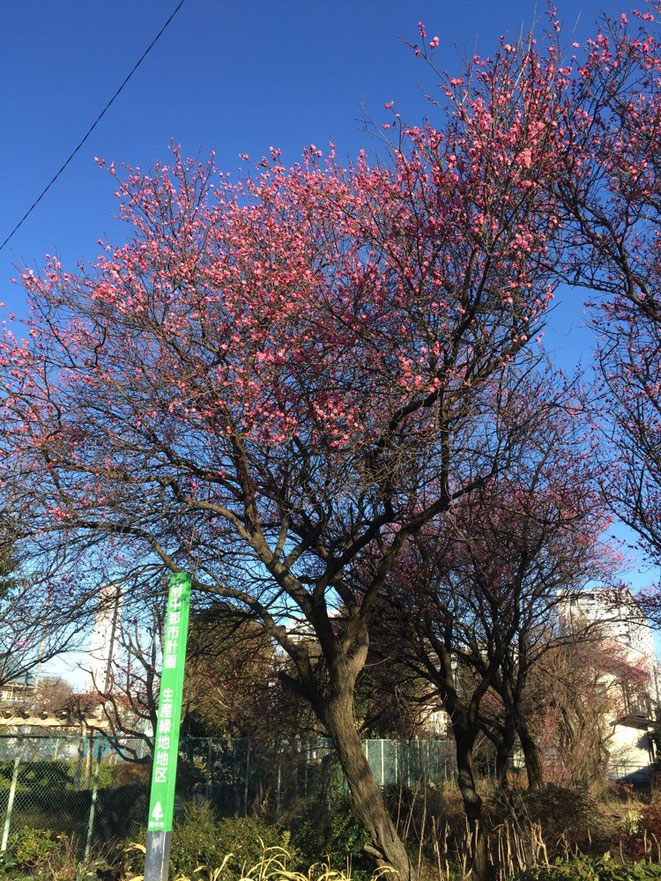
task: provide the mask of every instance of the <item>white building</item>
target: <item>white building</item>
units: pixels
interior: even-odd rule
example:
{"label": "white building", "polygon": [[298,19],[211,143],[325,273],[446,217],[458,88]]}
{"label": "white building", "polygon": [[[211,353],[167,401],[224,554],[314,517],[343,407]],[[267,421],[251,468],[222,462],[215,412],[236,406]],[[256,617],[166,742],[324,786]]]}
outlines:
{"label": "white building", "polygon": [[90,643],[89,657],[87,665],[87,676],[86,691],[105,693],[112,689],[113,667],[112,662],[117,649],[117,640],[121,617],[122,595],[120,589],[114,584],[103,586],[99,594],[99,601]]}
{"label": "white building", "polygon": [[0,704],[16,705],[19,706],[31,704],[35,698],[35,685],[34,678],[30,673],[25,673],[18,677],[4,682],[0,688]]}
{"label": "white building", "polygon": [[[560,605],[560,618],[570,631],[605,646],[612,645],[620,649],[623,662],[636,672],[637,685],[633,688],[624,676],[619,684],[622,690],[620,712],[611,721],[613,732],[609,745],[611,772],[614,777],[623,777],[637,768],[646,768],[655,758],[652,734],[658,729],[657,714],[660,703],[659,678],[659,666],[651,627],[632,593],[627,589],[601,589],[570,595]],[[610,683],[614,682],[614,674],[608,672]]]}

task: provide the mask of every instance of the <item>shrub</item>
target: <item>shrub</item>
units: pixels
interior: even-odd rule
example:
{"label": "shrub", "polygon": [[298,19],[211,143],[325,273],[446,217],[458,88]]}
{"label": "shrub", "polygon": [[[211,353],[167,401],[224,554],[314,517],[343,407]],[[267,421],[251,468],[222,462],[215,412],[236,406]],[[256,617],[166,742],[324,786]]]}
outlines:
{"label": "shrub", "polygon": [[65,835],[57,835],[51,830],[28,827],[24,827],[10,837],[8,844],[11,853],[19,866],[26,870],[41,870],[55,863],[59,863],[66,857],[67,841]]}
{"label": "shrub", "polygon": [[[12,881],[19,878],[19,869],[16,861],[11,854],[7,852],[0,853],[0,881]],[[24,875],[21,871],[20,877],[24,877]]]}
{"label": "shrub", "polygon": [[551,850],[559,846],[578,845],[582,849],[594,838],[601,838],[611,831],[605,828],[609,823],[595,800],[585,791],[565,788],[549,783],[543,789],[495,793],[490,805],[493,813],[492,821],[494,825],[509,819],[519,823],[524,822],[541,825],[545,841]]}
{"label": "shrub", "polygon": [[[349,871],[340,871],[332,868],[326,863],[314,863],[303,871],[292,868],[291,864],[296,858],[286,847],[278,846],[264,847],[257,861],[246,865],[241,873],[241,881],[356,881],[356,876]],[[234,874],[230,871],[230,856],[228,855],[218,865],[198,866],[192,878],[177,876],[178,881],[215,881],[225,881]],[[383,867],[367,876],[366,881],[378,881],[386,875],[390,875],[393,870]]]}
{"label": "shrub", "polygon": [[141,784],[148,787],[150,780],[150,766],[146,764],[142,764],[130,762],[121,762],[116,765],[110,766],[111,778],[111,785],[114,787],[137,785]]}
{"label": "shrub", "polygon": [[661,841],[661,801],[658,797],[653,799],[650,803],[644,806],[640,811],[638,822],[639,829],[646,831],[648,835],[655,836],[658,841]]}
{"label": "shrub", "polygon": [[0,881],[59,881],[87,881],[96,877],[93,871],[94,864],[90,864],[87,868],[81,864],[77,858],[75,841],[67,836],[48,829],[30,827],[26,826],[9,837],[7,852],[0,857]]}
{"label": "shrub", "polygon": [[309,863],[324,860],[334,869],[344,869],[350,864],[355,881],[371,876],[373,861],[364,854],[364,847],[370,840],[369,835],[354,813],[348,801],[336,805],[331,811],[313,810],[307,809],[287,819],[292,830],[291,837],[292,843],[300,852],[304,861]]}
{"label": "shrub", "polygon": [[[194,870],[201,866],[207,867],[206,871],[223,866],[223,881],[234,881],[242,876],[244,867],[248,868],[260,860],[265,848],[288,844],[289,835],[254,818],[217,818],[211,805],[207,801],[197,804],[191,803],[185,804],[183,820],[174,822],[170,858],[170,868],[172,876],[197,877]],[[134,856],[130,867],[139,874],[142,870],[142,860]],[[144,832],[141,837],[144,842]]]}
{"label": "shrub", "polygon": [[611,859],[606,853],[603,858],[595,858],[583,856],[576,856],[566,861],[557,860],[554,866],[547,868],[541,868],[525,871],[517,876],[518,881],[644,881],[644,879],[661,879],[661,865],[654,865],[643,862],[639,862],[623,866]]}

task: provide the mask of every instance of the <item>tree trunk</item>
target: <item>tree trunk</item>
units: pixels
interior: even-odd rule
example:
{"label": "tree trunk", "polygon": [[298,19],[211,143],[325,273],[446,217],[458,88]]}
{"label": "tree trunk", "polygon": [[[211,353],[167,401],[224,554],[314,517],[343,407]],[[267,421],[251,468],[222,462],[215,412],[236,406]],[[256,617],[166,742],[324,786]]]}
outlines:
{"label": "tree trunk", "polygon": [[453,725],[455,742],[458,774],[458,783],[461,793],[471,839],[472,859],[472,878],[476,881],[493,881],[496,876],[495,869],[489,858],[482,814],[482,800],[477,791],[473,769],[473,751],[475,736],[455,725]]}
{"label": "tree trunk", "polygon": [[355,811],[371,837],[374,845],[369,851],[377,860],[380,865],[389,865],[398,873],[400,881],[413,881],[415,874],[403,843],[396,830],[386,806],[381,790],[376,781],[366,758],[356,726],[353,710],[353,699],[351,693],[345,693],[331,699],[325,711],[323,720],[336,748],[342,768],[350,790]]}
{"label": "tree trunk", "polygon": [[506,722],[502,732],[502,736],[496,750],[496,782],[502,788],[507,788],[509,784],[507,776],[508,763],[511,757],[515,742],[516,736],[515,726]]}
{"label": "tree trunk", "polygon": [[518,726],[518,734],[524,756],[528,781],[528,788],[532,790],[539,789],[544,786],[544,779],[540,751],[525,722],[520,722]]}

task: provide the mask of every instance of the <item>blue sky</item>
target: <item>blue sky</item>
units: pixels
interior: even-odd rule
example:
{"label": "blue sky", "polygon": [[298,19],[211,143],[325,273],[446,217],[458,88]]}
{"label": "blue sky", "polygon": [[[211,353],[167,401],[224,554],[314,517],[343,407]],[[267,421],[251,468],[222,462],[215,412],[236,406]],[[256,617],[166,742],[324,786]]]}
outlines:
{"label": "blue sky", "polygon": [[[408,122],[434,113],[423,93],[435,89],[433,75],[401,40],[417,40],[417,21],[425,21],[430,36],[438,33],[437,65],[458,72],[466,56],[491,53],[502,33],[511,39],[537,19],[541,28],[545,24],[543,0],[511,0],[506,5],[480,0],[451,4],[444,0],[335,0],[331,3],[296,0],[251,0],[187,0],[172,23],[71,164],[0,255],[0,298],[20,315],[25,303],[20,289],[9,284],[17,266],[41,267],[45,253],[57,253],[67,267],[96,257],[98,237],[124,234],[115,219],[114,180],[94,164],[93,156],[146,167],[165,155],[170,138],[182,144],[184,153],[205,155],[214,148],[221,169],[240,174],[239,152],[258,159],[273,145],[282,148],[284,162],[295,161],[304,145],[336,143],[340,156],[354,156],[361,147],[378,153],[379,142],[363,128],[365,114],[378,125],[391,118],[382,105],[391,99]],[[54,4],[27,0],[19,4],[5,4],[2,16],[3,50],[0,54],[0,103],[4,128],[0,140],[0,238],[1,242],[66,158],[174,8],[177,0],[118,0],[106,5],[67,1]],[[548,333],[550,350],[562,367],[591,358],[590,334],[583,332],[582,297],[573,293],[560,299]],[[598,0],[577,4],[575,0],[558,7],[566,45],[591,33],[602,6]],[[623,11],[617,0],[606,0],[610,15]]]}
{"label": "blue sky", "polygon": [[[543,2],[512,0],[506,4],[475,0],[452,4],[438,0],[337,0],[313,3],[308,0],[217,0],[187,0],[172,23],[78,155],[0,257],[0,298],[20,308],[20,292],[7,286],[16,264],[40,265],[45,252],[58,253],[65,263],[94,258],[100,233],[114,231],[114,182],[91,161],[94,155],[145,167],[166,154],[169,138],[181,143],[185,153],[217,151],[220,168],[237,172],[240,152],[259,157],[272,145],[282,148],[285,161],[293,161],[306,144],[336,142],[340,155],[354,155],[361,146],[377,151],[377,142],[363,130],[360,119],[364,111],[379,123],[389,118],[382,105],[393,99],[406,119],[416,121],[431,110],[419,88],[434,88],[428,70],[399,39],[416,39],[418,19],[442,40],[437,55],[439,66],[458,71],[465,55],[490,53],[501,33],[511,38],[538,17],[543,25]],[[4,5],[2,16],[3,45],[0,62],[0,90],[3,126],[0,148],[0,235],[1,241],[75,145],[176,5],[176,0],[116,0],[111,4],[29,1]],[[567,2],[557,11],[565,24],[566,44],[590,33],[601,4],[592,0],[588,3]],[[617,13],[623,8],[608,0],[608,12]]]}
{"label": "blue sky", "polygon": [[[336,143],[340,156],[354,156],[361,146],[378,153],[378,142],[365,131],[360,118],[367,113],[378,125],[389,118],[383,103],[394,100],[403,117],[413,123],[434,112],[422,94],[434,86],[428,69],[399,38],[417,40],[417,21],[425,21],[430,36],[438,34],[437,65],[458,72],[463,57],[492,52],[501,33],[512,39],[537,17],[544,26],[544,3],[519,0],[499,4],[489,0],[450,3],[445,0],[336,0],[316,3],[309,0],[188,0],[76,158],[0,255],[0,299],[20,315],[26,307],[21,289],[8,283],[18,266],[40,267],[45,253],[57,253],[67,267],[96,257],[98,238],[106,234],[115,239],[123,234],[115,219],[114,180],[93,163],[94,156],[145,167],[166,155],[169,139],[181,143],[185,154],[216,152],[220,168],[239,174],[241,152],[259,158],[272,145],[282,148],[284,162],[295,161],[304,145]],[[111,4],[28,1],[3,5],[0,63],[0,103],[3,123],[0,141],[0,236],[2,240],[74,147],[176,5],[176,0],[116,0]],[[550,321],[546,344],[553,359],[563,368],[591,360],[591,336],[584,327],[582,297],[575,292],[563,291]],[[601,8],[614,16],[630,7],[625,3],[557,0],[566,45],[590,35]],[[654,573],[633,573],[630,578],[636,587],[651,580]]]}

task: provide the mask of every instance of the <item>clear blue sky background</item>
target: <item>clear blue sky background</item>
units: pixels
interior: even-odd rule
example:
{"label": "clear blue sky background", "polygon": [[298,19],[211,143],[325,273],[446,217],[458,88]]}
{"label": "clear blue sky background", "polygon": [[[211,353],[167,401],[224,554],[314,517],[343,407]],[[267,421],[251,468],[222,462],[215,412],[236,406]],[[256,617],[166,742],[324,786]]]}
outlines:
{"label": "clear blue sky background", "polygon": [[[425,21],[430,36],[439,35],[438,67],[460,71],[463,57],[492,52],[501,33],[511,40],[537,18],[544,27],[544,2],[474,0],[452,3],[447,0],[316,0],[188,0],[79,154],[0,255],[0,299],[21,315],[26,307],[21,289],[8,283],[18,266],[41,267],[45,253],[57,253],[66,266],[94,259],[102,234],[117,239],[123,232],[115,219],[114,180],[92,162],[94,155],[145,167],[166,154],[169,138],[181,143],[186,154],[216,150],[219,167],[239,174],[239,152],[259,158],[272,145],[281,147],[285,163],[294,161],[310,142],[324,147],[333,139],[340,155],[354,156],[361,146],[378,153],[379,145],[360,123],[365,113],[379,125],[389,118],[383,103],[392,100],[408,122],[434,113],[422,94],[434,87],[428,69],[399,38],[417,40],[417,21]],[[110,3],[24,1],[3,4],[0,84],[2,131],[0,138],[0,236],[2,240],[70,152],[175,7],[177,0],[114,0]],[[550,321],[546,344],[553,359],[563,368],[591,360],[591,335],[584,325],[581,294],[563,291]],[[610,0],[557,0],[566,46],[591,34],[601,9],[615,16],[630,8]],[[637,587],[654,577],[635,568],[628,576]]]}
{"label": "clear blue sky background", "polygon": [[[76,158],[0,255],[0,298],[21,314],[24,300],[19,289],[8,285],[17,265],[41,266],[44,253],[57,253],[66,265],[96,257],[98,237],[123,235],[115,219],[114,180],[93,163],[94,156],[145,167],[167,154],[168,140],[175,139],[189,155],[216,149],[219,167],[239,174],[239,152],[258,158],[272,145],[282,148],[284,161],[293,162],[310,142],[325,147],[333,138],[341,155],[354,156],[361,146],[378,153],[379,144],[360,122],[365,113],[379,125],[391,118],[382,105],[393,99],[404,118],[414,123],[434,112],[422,94],[435,88],[430,72],[401,39],[416,40],[419,19],[442,40],[435,56],[439,67],[458,72],[464,57],[492,52],[501,33],[512,39],[537,18],[544,27],[544,2],[513,0],[503,5],[487,0],[469,0],[456,4],[441,0],[335,0],[326,3],[297,0],[188,0]],[[116,0],[111,4],[29,1],[3,5],[0,63],[0,99],[2,126],[0,141],[0,242],[64,160],[175,7],[177,0]],[[560,305],[552,324],[570,335],[551,340],[564,367],[580,353],[590,359],[589,341],[582,332],[581,298],[574,295]],[[567,45],[590,34],[603,5],[597,0],[566,2],[558,8]],[[617,15],[624,7],[607,0],[606,11]]]}

